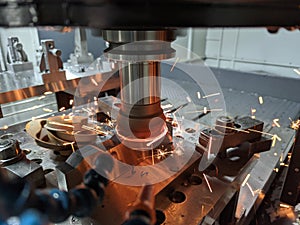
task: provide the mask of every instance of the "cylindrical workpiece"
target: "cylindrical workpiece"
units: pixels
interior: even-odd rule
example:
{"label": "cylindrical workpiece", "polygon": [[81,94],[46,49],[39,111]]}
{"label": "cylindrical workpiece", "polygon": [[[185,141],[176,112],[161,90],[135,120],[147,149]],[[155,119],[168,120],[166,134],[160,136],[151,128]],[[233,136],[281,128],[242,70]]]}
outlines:
{"label": "cylindrical workpiece", "polygon": [[121,98],[122,102],[129,104],[136,105],[141,105],[152,104],[160,101],[161,90],[160,73],[160,62],[155,62],[140,62],[136,63],[126,62],[120,62],[120,68],[121,90]]}

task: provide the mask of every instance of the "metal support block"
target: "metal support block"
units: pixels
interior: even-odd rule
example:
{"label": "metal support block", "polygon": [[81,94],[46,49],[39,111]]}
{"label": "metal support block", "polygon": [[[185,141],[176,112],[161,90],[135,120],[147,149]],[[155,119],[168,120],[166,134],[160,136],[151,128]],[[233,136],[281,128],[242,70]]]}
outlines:
{"label": "metal support block", "polygon": [[75,46],[74,53],[70,54],[70,61],[73,66],[75,66],[79,64],[91,64],[94,60],[94,58],[92,54],[88,52],[88,50],[86,32],[85,28],[76,28],[75,31]]}
{"label": "metal support block", "polygon": [[61,70],[63,69],[63,65],[62,61],[60,57],[62,53],[61,50],[55,48],[55,45],[53,40],[43,40],[41,41],[42,49],[42,56],[40,64],[40,71],[45,73],[42,76],[44,84],[45,83],[49,83],[59,81],[66,80],[66,78],[65,71]]}
{"label": "metal support block", "polygon": [[287,174],[282,192],[281,197],[281,201],[293,206],[298,205],[296,204],[300,202],[300,131],[298,130],[297,130],[295,142],[292,151],[292,157],[291,157],[289,166]]}
{"label": "metal support block", "polygon": [[[206,149],[209,148],[209,151],[214,154],[218,154],[224,157],[228,157],[228,149],[233,150],[232,148],[239,147],[244,143],[247,142],[249,146],[245,149],[255,151],[251,154],[259,152],[256,148],[260,145],[263,145],[263,150],[269,149],[271,144],[270,140],[261,140],[263,127],[264,123],[261,121],[253,119],[249,117],[245,117],[234,120],[226,116],[222,116],[217,119],[216,124],[214,129],[206,129],[201,131],[199,139],[199,142],[202,147]],[[254,143],[258,141],[260,143]],[[201,151],[201,149],[198,150]]]}
{"label": "metal support block", "polygon": [[43,169],[40,165],[35,162],[28,160],[22,150],[20,149],[18,141],[11,139],[0,139],[0,167],[4,168],[12,178],[18,177],[26,180],[31,183],[35,186],[39,187],[45,185],[45,179]]}
{"label": "metal support block", "polygon": [[23,48],[23,46],[19,41],[18,37],[9,37],[8,39],[7,52],[7,69],[12,72],[15,73],[29,70],[33,70],[33,66],[32,62],[28,62],[28,58]]}

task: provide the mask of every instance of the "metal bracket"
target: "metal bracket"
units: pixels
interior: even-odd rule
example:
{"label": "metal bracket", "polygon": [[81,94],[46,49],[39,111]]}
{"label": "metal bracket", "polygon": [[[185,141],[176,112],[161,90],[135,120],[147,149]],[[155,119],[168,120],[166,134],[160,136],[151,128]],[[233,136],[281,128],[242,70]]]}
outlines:
{"label": "metal bracket", "polygon": [[18,37],[9,37],[8,39],[7,52],[7,66],[8,70],[14,73],[30,70],[33,70],[33,66],[32,62],[28,62],[28,58],[23,48],[23,46],[19,41]]}
{"label": "metal bracket", "polygon": [[234,120],[230,118],[225,116],[220,116],[217,120],[214,128],[202,130],[200,134],[199,141],[200,145],[203,149],[198,148],[199,151],[207,151],[213,154],[217,154],[221,157],[225,158],[228,157],[232,157],[235,155],[242,156],[243,151],[251,157],[255,153],[269,150],[271,146],[271,140],[269,139],[262,138],[262,132],[264,123],[261,121],[253,119],[250,117],[245,117]]}
{"label": "metal bracket", "polygon": [[63,63],[60,57],[62,53],[61,50],[55,48],[55,45],[53,40],[49,39],[50,40],[43,40],[41,41],[42,49],[42,56],[40,64],[40,71],[45,73],[42,75],[44,83],[55,82],[59,80],[66,80],[66,78],[65,71],[61,70],[63,69]]}
{"label": "metal bracket", "polygon": [[70,61],[72,66],[76,66],[79,64],[91,64],[94,60],[94,58],[92,54],[88,52],[87,39],[86,34],[86,30],[83,28],[76,28],[75,31],[75,46],[74,53],[70,54]]}

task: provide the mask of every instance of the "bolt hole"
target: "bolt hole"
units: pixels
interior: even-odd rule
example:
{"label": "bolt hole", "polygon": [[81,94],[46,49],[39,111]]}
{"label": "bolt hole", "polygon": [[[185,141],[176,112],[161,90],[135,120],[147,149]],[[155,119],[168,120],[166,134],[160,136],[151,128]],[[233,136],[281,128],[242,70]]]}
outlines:
{"label": "bolt hole", "polygon": [[30,154],[31,152],[31,150],[25,149],[23,149],[23,153],[26,155]]}
{"label": "bolt hole", "polygon": [[155,225],[160,225],[164,223],[166,219],[165,213],[164,212],[160,210],[156,210],[156,221]]}
{"label": "bolt hole", "polygon": [[60,155],[59,151],[54,151],[52,152],[56,155]]}
{"label": "bolt hole", "polygon": [[170,202],[171,201],[174,203],[181,203],[185,201],[186,199],[186,197],[184,193],[179,191],[176,191],[174,192],[169,195]]}
{"label": "bolt hole", "polygon": [[188,178],[189,183],[192,185],[198,185],[202,184],[202,180],[201,177],[200,177],[197,175],[194,174],[192,175]]}
{"label": "bolt hole", "polygon": [[44,175],[48,174],[54,171],[53,169],[48,169],[44,170]]}
{"label": "bolt hole", "polygon": [[34,163],[41,164],[42,163],[42,159],[33,159],[30,161],[36,162]]}
{"label": "bolt hole", "polygon": [[195,133],[197,131],[195,129],[191,128],[187,128],[185,131],[188,133]]}
{"label": "bolt hole", "polygon": [[241,129],[241,125],[236,123],[234,123],[234,127],[239,129],[240,127]]}
{"label": "bolt hole", "polygon": [[174,136],[179,139],[184,139],[184,137],[179,135]]}

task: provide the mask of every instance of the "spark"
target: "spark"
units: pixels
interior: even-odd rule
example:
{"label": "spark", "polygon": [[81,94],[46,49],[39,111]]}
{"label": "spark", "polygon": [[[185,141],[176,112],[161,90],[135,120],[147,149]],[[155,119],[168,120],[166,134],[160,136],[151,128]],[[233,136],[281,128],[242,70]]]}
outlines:
{"label": "spark", "polygon": [[180,58],[178,57],[177,57],[170,71],[170,72],[174,72],[173,71],[176,65]]}
{"label": "spark", "polygon": [[215,126],[221,127],[224,128],[233,130],[246,133],[251,133],[249,131],[236,128],[225,126],[220,125],[216,124]]}
{"label": "spark", "polygon": [[273,119],[273,124],[274,122],[275,126],[280,127],[279,121],[278,117],[277,119]]}
{"label": "spark", "polygon": [[71,105],[72,106],[74,102],[74,100],[72,99],[69,100],[69,105]]}
{"label": "spark", "polygon": [[97,106],[98,106],[98,99],[95,95],[94,97],[94,105]]}
{"label": "spark", "polygon": [[296,120],[298,121],[293,121],[289,116],[289,121],[290,119],[291,123],[290,127],[295,130],[298,130],[300,125],[300,119]]}
{"label": "spark", "polygon": [[96,132],[97,134],[104,135],[108,135],[108,132],[102,131],[100,127],[99,126],[95,127],[92,127],[84,125],[82,127],[83,129]]}
{"label": "spark", "polygon": [[59,110],[59,112],[65,111],[65,107],[61,107]]}
{"label": "spark", "polygon": [[255,194],[252,188],[248,182],[246,184],[250,191],[253,197],[255,196]]}
{"label": "spark", "polygon": [[198,99],[201,99],[201,94],[198,90],[197,95]]}
{"label": "spark", "polygon": [[27,109],[29,110],[33,110],[39,108],[39,106],[37,105],[34,106]]}
{"label": "spark", "polygon": [[[161,160],[159,159],[165,159],[167,154],[169,153],[167,152],[162,151],[164,150],[158,149],[157,158],[157,159]],[[172,151],[171,151],[172,153],[174,152]]]}
{"label": "spark", "polygon": [[63,144],[64,146],[71,145],[72,151],[75,152],[75,150],[74,146],[75,142],[68,142]]}
{"label": "spark", "polygon": [[[152,163],[154,163],[154,158],[161,159],[162,157],[162,156],[166,158],[166,154],[167,155],[171,154],[170,155],[175,153],[175,151],[171,150],[172,151],[167,151],[163,152],[164,151],[160,149],[156,149],[159,151],[157,152],[159,153],[154,154],[153,149],[152,152],[151,156],[148,156],[140,158],[138,159],[146,159],[151,157],[152,159]],[[163,153],[160,153],[158,152],[162,152]]]}
{"label": "spark", "polygon": [[299,69],[293,69],[293,71],[299,75],[300,75],[300,73]]}
{"label": "spark", "polygon": [[82,108],[82,110],[88,113],[92,113],[91,109],[89,108]]}
{"label": "spark", "polygon": [[258,189],[254,191],[255,194],[259,194],[263,191],[260,189]]}
{"label": "spark", "polygon": [[251,175],[250,173],[248,174],[247,175],[242,184],[242,187],[244,187],[248,181]]}
{"label": "spark", "polygon": [[211,193],[213,192],[213,191],[209,182],[206,175],[203,173],[203,175],[204,177],[208,187]]}
{"label": "spark", "polygon": [[152,161],[152,165],[156,164],[155,163],[154,158],[154,150],[152,148],[152,154],[151,155]]}
{"label": "spark", "polygon": [[191,98],[188,96],[186,98],[189,103],[192,102]]}
{"label": "spark", "polygon": [[280,207],[285,208],[289,208],[292,207],[286,204],[280,203]]}
{"label": "spark", "polygon": [[171,104],[165,104],[167,105],[162,105],[161,108],[164,109],[170,108],[174,106]]}
{"label": "spark", "polygon": [[62,126],[73,128],[75,127],[72,125],[60,123],[58,122],[50,121],[49,124],[57,125]]}
{"label": "spark", "polygon": [[53,93],[52,91],[48,91],[44,92],[44,95],[49,95]]}
{"label": "spark", "polygon": [[219,91],[218,93],[208,94],[210,95],[203,96],[203,99],[216,96],[220,95]]}
{"label": "spark", "polygon": [[252,129],[248,128],[248,130],[253,132],[260,133],[265,135],[272,136],[272,138],[276,139],[280,141],[281,141],[281,139],[278,135],[265,132]]}
{"label": "spark", "polygon": [[203,110],[192,111],[186,112],[187,114],[196,113],[202,113],[202,112],[206,114],[208,112],[219,112],[224,110],[222,109],[209,109],[206,107],[205,106]]}
{"label": "spark", "polygon": [[7,125],[2,126],[4,127],[0,127],[0,130],[6,130],[10,127]]}
{"label": "spark", "polygon": [[279,154],[276,152],[275,151],[274,156],[277,156]]}
{"label": "spark", "polygon": [[258,99],[260,104],[262,105],[264,102],[262,95],[261,97],[260,95]]}
{"label": "spark", "polygon": [[91,80],[94,85],[97,86],[98,86],[98,84],[94,78],[91,79]]}
{"label": "spark", "polygon": [[47,97],[45,96],[41,96],[37,99],[40,100],[41,100]]}
{"label": "spark", "polygon": [[283,162],[283,156],[284,158],[283,153],[281,153],[280,158],[280,162]]}
{"label": "spark", "polygon": [[257,117],[253,114],[255,114],[257,110],[255,108],[251,108],[251,118],[254,119]]}
{"label": "spark", "polygon": [[52,111],[53,113],[53,110],[48,108],[43,108],[43,111],[51,113]]}
{"label": "spark", "polygon": [[190,103],[188,102],[186,103],[185,103],[173,109],[167,111],[166,113],[170,113],[169,114],[171,113],[174,114],[179,110],[180,110],[185,107]]}
{"label": "spark", "polygon": [[279,137],[279,136],[275,134],[274,136],[273,134],[272,141],[272,146],[273,148],[276,144],[277,139],[279,141],[283,140]]}

